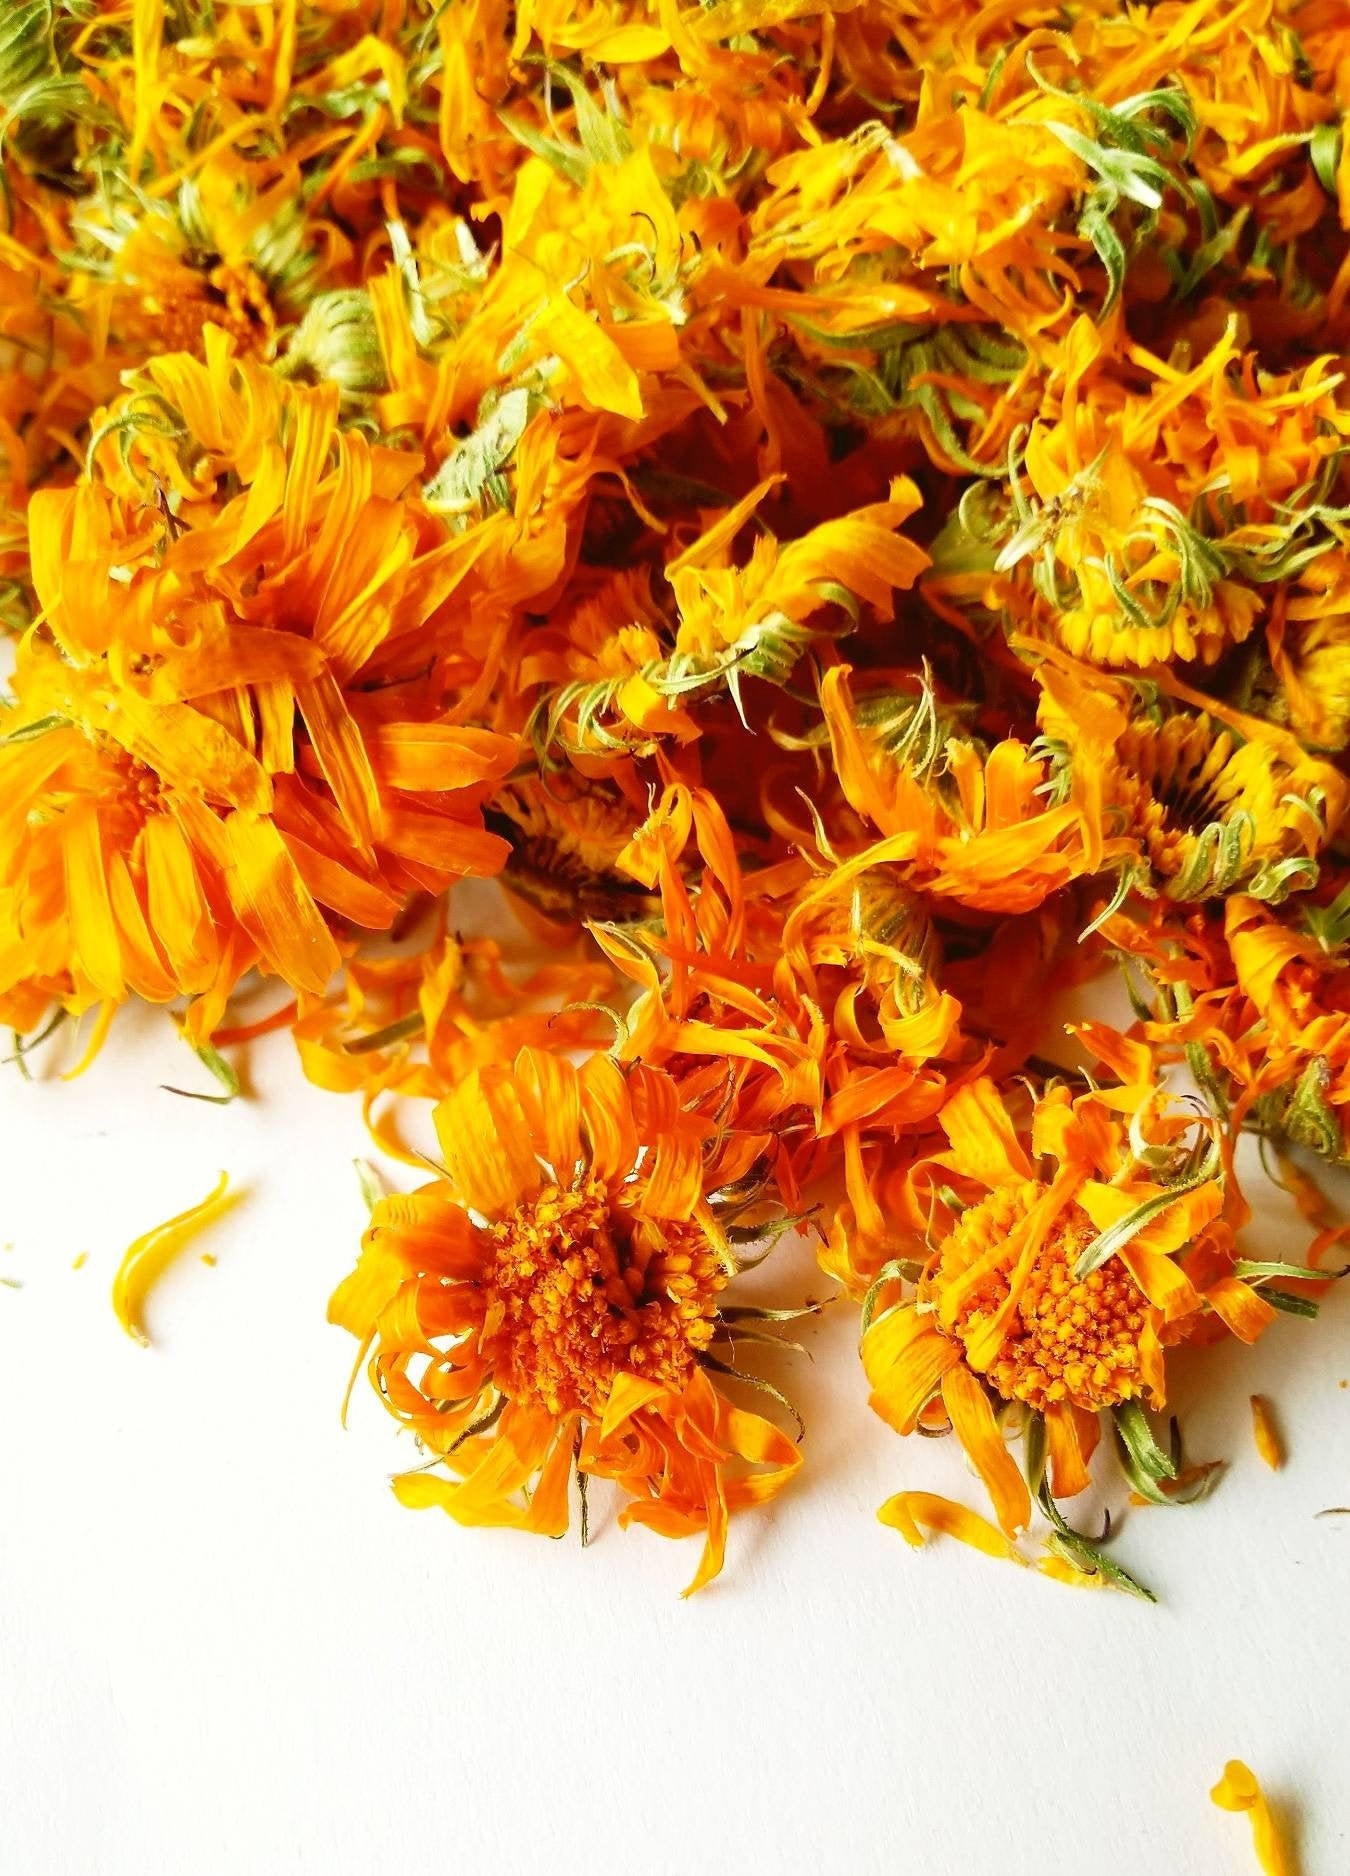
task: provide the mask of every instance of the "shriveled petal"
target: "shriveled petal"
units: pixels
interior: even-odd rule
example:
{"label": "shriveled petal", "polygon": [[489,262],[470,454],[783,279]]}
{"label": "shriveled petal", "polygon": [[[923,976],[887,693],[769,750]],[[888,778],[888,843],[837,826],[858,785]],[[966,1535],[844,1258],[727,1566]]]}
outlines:
{"label": "shriveled petal", "polygon": [[611,1385],[599,1429],[600,1440],[607,1440],[635,1415],[662,1398],[668,1391],[664,1385],[638,1376],[628,1371],[620,1371]]}
{"label": "shriveled petal", "polygon": [[626,1078],[617,1063],[608,1055],[595,1055],[588,1058],[579,1071],[579,1085],[582,1121],[589,1146],[592,1171],[597,1178],[608,1184],[623,1178],[633,1169],[639,1145]]}
{"label": "shriveled petal", "polygon": [[119,936],[111,902],[98,811],[86,801],[74,804],[65,816],[62,839],[67,909],[74,962],[82,975],[102,996],[119,1001],[126,992]]}
{"label": "shriveled petal", "polygon": [[209,909],[190,845],[177,821],[171,815],[153,814],[147,819],[140,837],[140,859],[144,870],[148,919],[184,991],[201,989],[210,976],[216,958]]}
{"label": "shriveled petal", "polygon": [[229,869],[227,883],[240,923],[256,943],[267,966],[293,987],[322,993],[340,963],[338,950],[276,827],[268,818],[240,812],[228,816],[223,825]]}
{"label": "shriveled petal", "polygon": [[1006,1108],[994,1084],[985,1076],[959,1088],[943,1106],[938,1119],[951,1144],[953,1164],[964,1174],[992,1188],[1013,1179],[1024,1180],[1031,1178],[1031,1164],[1017,1138]]}
{"label": "shriveled petal", "polygon": [[870,1403],[875,1411],[902,1435],[912,1433],[924,1406],[938,1388],[946,1374],[962,1360],[960,1344],[940,1332],[930,1316],[921,1315],[912,1304],[901,1304],[875,1320],[863,1338],[860,1354],[871,1389]]}
{"label": "shriveled petal", "polygon": [[314,755],[351,832],[353,846],[364,856],[382,821],[382,807],[379,791],[360,730],[334,677],[326,670],[317,680],[296,687],[296,702],[307,729]]}
{"label": "shriveled petal", "polygon": [[535,1148],[552,1169],[560,1184],[569,1187],[581,1159],[580,1124],[581,1105],[577,1071],[565,1057],[528,1047],[519,1053],[515,1065],[516,1089],[534,1138]]}
{"label": "shriveled petal", "polygon": [[1001,1529],[1012,1538],[1030,1522],[1031,1504],[1028,1486],[1002,1435],[984,1386],[963,1364],[949,1368],[942,1378],[942,1397],[955,1432],[989,1492]]}
{"label": "shriveled petal", "polygon": [[1049,1458],[1051,1490],[1057,1499],[1073,1497],[1090,1486],[1091,1478],[1087,1463],[1095,1446],[1098,1430],[1095,1418],[1070,1402],[1051,1403],[1044,1415]]}
{"label": "shriveled petal", "polygon": [[963,1505],[939,1495],[920,1491],[904,1491],[888,1499],[878,1511],[879,1522],[897,1530],[911,1547],[921,1548],[926,1541],[924,1532],[948,1535],[967,1545],[995,1558],[1020,1562],[1024,1560],[1010,1539],[992,1523]]}
{"label": "shriveled petal", "polygon": [[575,380],[580,396],[594,408],[632,419],[642,418],[643,404],[639,380],[612,339],[596,321],[574,305],[564,294],[554,294],[532,331],[562,360]]}
{"label": "shriveled petal", "polygon": [[328,1302],[327,1320],[363,1339],[370,1335],[374,1325],[412,1273],[397,1247],[397,1240],[391,1232],[371,1230],[365,1236],[356,1266],[338,1285]]}
{"label": "shriveled petal", "polygon": [[1205,1290],[1205,1299],[1233,1334],[1246,1343],[1254,1343],[1275,1318],[1277,1311],[1249,1284],[1239,1278],[1229,1276],[1211,1285]]}
{"label": "shriveled petal", "polygon": [[499,1431],[468,1476],[458,1482],[424,1470],[397,1476],[391,1484],[400,1503],[409,1508],[440,1508],[461,1525],[530,1528],[530,1510],[516,1499],[544,1463],[559,1429],[550,1417],[513,1406],[503,1416]]}
{"label": "shriveled petal", "polygon": [[474,1070],[438,1104],[433,1117],[448,1176],[466,1204],[490,1218],[500,1218],[538,1190],[541,1180],[530,1125],[515,1084],[508,1071],[492,1067]]}
{"label": "shriveled petal", "polygon": [[200,1228],[232,1204],[239,1194],[228,1192],[228,1175],[222,1171],[215,1187],[204,1199],[136,1238],[125,1252],[115,1276],[112,1291],[113,1308],[125,1331],[134,1339],[147,1347],[150,1339],[143,1323],[143,1306],[151,1287]]}
{"label": "shriveled petal", "polygon": [[1215,1805],[1227,1811],[1249,1814],[1255,1852],[1265,1876],[1293,1876],[1293,1867],[1284,1845],[1274,1816],[1257,1778],[1243,1762],[1235,1760],[1226,1763],[1223,1775],[1210,1794]]}
{"label": "shriveled petal", "polygon": [[368,737],[373,763],[380,778],[388,787],[415,792],[445,792],[489,784],[503,778],[516,763],[519,745],[515,738],[486,730],[435,723],[389,723],[378,728]]}

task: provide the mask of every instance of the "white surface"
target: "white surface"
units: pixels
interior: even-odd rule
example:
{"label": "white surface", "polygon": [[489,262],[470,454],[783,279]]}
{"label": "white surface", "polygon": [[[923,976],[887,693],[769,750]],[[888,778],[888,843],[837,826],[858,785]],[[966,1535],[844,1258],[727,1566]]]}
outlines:
{"label": "white surface", "polygon": [[[1350,1708],[1346,1696],[1350,1521],[1313,1515],[1350,1499],[1350,1295],[1334,1298],[1320,1325],[1281,1321],[1257,1350],[1200,1354],[1180,1388],[1192,1455],[1231,1457],[1232,1472],[1204,1506],[1132,1513],[1117,1553],[1164,1598],[1161,1608],[1066,1589],[945,1544],[914,1555],[874,1515],[891,1490],[920,1484],[981,1501],[950,1442],[900,1442],[867,1412],[847,1308],[807,1331],[816,1360],[779,1368],[809,1422],[805,1481],[769,1512],[734,1524],[727,1576],[684,1605],[695,1550],[605,1522],[593,1547],[460,1529],[438,1514],[401,1511],[384,1479],[416,1455],[361,1384],[345,1435],[337,1417],[354,1345],[323,1320],[326,1294],[350,1263],[364,1213],[350,1162],[368,1150],[356,1105],[307,1087],[284,1036],[253,1049],[257,1100],[218,1110],[158,1091],[196,1071],[163,1017],[130,1013],[94,1070],[72,1085],[0,1074],[5,1193],[0,1304],[0,1863],[5,1876],[228,1876],[404,1872],[887,1872],[887,1876],[1038,1876],[1061,1867],[1112,1876],[1254,1871],[1246,1820],[1215,1811],[1206,1794],[1227,1756],[1242,1756],[1301,1813],[1305,1876],[1350,1871]],[[248,1198],[203,1241],[217,1268],[188,1253],[150,1299],[151,1350],[124,1337],[107,1303],[114,1268],[129,1237],[206,1192],[224,1166]],[[1254,1389],[1276,1400],[1291,1458],[1274,1476],[1253,1455],[1246,1400]]]}

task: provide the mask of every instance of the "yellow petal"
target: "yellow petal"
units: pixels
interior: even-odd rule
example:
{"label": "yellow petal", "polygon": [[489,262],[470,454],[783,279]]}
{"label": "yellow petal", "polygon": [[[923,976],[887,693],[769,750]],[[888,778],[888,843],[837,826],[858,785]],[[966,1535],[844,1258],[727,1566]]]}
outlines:
{"label": "yellow petal", "polygon": [[373,1228],[365,1236],[355,1268],[339,1283],[328,1303],[327,1320],[361,1338],[367,1337],[383,1311],[390,1305],[411,1273],[408,1263],[396,1250],[397,1234]]}
{"label": "yellow petal", "polygon": [[561,294],[552,297],[533,331],[556,353],[571,373],[582,397],[593,407],[638,421],[644,415],[639,379],[615,344],[599,324]]}
{"label": "yellow petal", "polygon": [[919,1314],[913,1305],[903,1304],[887,1312],[870,1326],[860,1346],[863,1365],[872,1390],[869,1402],[875,1411],[902,1435],[912,1433],[923,1407],[941,1383],[943,1376],[961,1360],[960,1344],[938,1330],[931,1316]]}
{"label": "yellow petal", "polygon": [[961,1504],[938,1495],[920,1491],[906,1491],[892,1496],[878,1511],[878,1521],[897,1530],[912,1547],[921,1548],[926,1541],[923,1531],[952,1536],[959,1541],[996,1558],[1023,1563],[1024,1559],[1007,1536],[989,1521]]}
{"label": "yellow petal", "polygon": [[1281,1467],[1284,1460],[1283,1448],[1269,1402],[1264,1396],[1258,1394],[1250,1396],[1254,1441],[1259,1455],[1265,1464],[1273,1470]]}
{"label": "yellow petal", "polygon": [[1250,1816],[1255,1853],[1265,1876],[1296,1876],[1293,1863],[1281,1842],[1273,1814],[1256,1777],[1242,1761],[1233,1760],[1226,1764],[1222,1778],[1211,1792],[1211,1799],[1220,1808],[1233,1812],[1246,1812]]}
{"label": "yellow petal", "polygon": [[943,1401],[959,1441],[988,1489],[1002,1530],[1010,1538],[1026,1528],[1032,1515],[1029,1488],[1003,1437],[983,1384],[962,1364],[949,1369],[942,1379]]}
{"label": "yellow petal", "polygon": [[475,1210],[491,1218],[502,1217],[539,1188],[541,1174],[533,1149],[530,1125],[509,1072],[490,1068],[473,1071],[435,1107],[433,1118],[447,1171],[459,1196]]}
{"label": "yellow petal", "polygon": [[228,1192],[228,1175],[222,1172],[214,1189],[203,1200],[138,1237],[125,1251],[112,1285],[113,1309],[126,1332],[145,1347],[151,1341],[142,1323],[142,1309],[151,1287],[198,1230],[234,1203],[238,1194]]}
{"label": "yellow petal", "polygon": [[66,814],[62,843],[68,916],[74,966],[105,999],[120,1000],[125,994],[121,947],[111,902],[98,810],[89,803],[77,803]]}

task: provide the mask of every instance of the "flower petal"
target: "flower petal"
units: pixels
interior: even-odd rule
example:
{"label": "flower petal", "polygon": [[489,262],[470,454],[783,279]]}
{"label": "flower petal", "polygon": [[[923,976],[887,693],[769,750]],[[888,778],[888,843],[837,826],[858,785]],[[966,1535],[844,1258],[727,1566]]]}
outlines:
{"label": "flower petal", "polygon": [[942,1398],[959,1441],[990,1493],[1001,1528],[1010,1539],[1026,1528],[1032,1515],[1029,1488],[1003,1437],[984,1386],[963,1364],[951,1367],[942,1378]]}

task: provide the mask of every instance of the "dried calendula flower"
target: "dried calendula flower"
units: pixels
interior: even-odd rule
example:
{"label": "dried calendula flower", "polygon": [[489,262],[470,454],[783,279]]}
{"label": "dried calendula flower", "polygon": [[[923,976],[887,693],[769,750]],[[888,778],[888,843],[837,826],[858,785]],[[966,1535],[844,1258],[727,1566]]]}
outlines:
{"label": "dried calendula flower", "polygon": [[447,1177],[406,1196],[377,1200],[357,1268],[331,1299],[330,1317],[360,1338],[380,1397],[448,1472],[413,1471],[394,1482],[403,1504],[440,1507],[461,1523],[505,1525],[553,1536],[567,1530],[570,1477],[614,1480],[628,1497],[620,1522],[645,1524],[669,1537],[704,1532],[703,1557],[689,1590],[706,1584],[722,1567],[728,1513],[776,1495],[801,1462],[795,1442],[764,1417],[734,1406],[720,1391],[715,1345],[756,1311],[730,1310],[725,1294],[736,1270],[719,1189],[733,1190],[751,1169],[736,1138],[722,1137],[715,1116],[682,1107],[675,1083],[649,1067],[624,1073],[608,1057],[594,1057],[578,1071],[562,1058],[526,1048],[511,1066],[475,1070],[435,1110]]}

